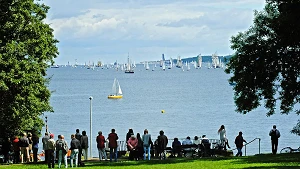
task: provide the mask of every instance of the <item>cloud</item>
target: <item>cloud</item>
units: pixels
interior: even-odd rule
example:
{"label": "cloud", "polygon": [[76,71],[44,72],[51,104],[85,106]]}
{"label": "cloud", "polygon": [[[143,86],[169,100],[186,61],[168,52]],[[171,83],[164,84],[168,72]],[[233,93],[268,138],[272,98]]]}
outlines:
{"label": "cloud", "polygon": [[[264,0],[230,0],[226,1],[216,0],[212,1],[206,0],[196,1],[174,0],[154,0],[150,1],[138,0],[116,0],[112,1],[104,0],[88,0],[84,1],[74,0],[55,1],[45,0],[45,3],[51,7],[46,23],[51,23],[51,27],[54,29],[55,36],[61,41],[59,45],[62,57],[74,57],[79,57],[79,50],[88,52],[87,58],[91,60],[93,57],[105,54],[104,60],[111,62],[130,51],[134,56],[138,55],[142,57],[132,58],[138,61],[159,59],[162,52],[168,55],[187,55],[201,53],[211,54],[218,50],[220,54],[227,54],[232,52],[229,46],[229,41],[230,37],[240,31],[244,31],[252,24],[253,12],[254,8],[260,10],[263,6]],[[76,46],[75,52],[73,46]]]}

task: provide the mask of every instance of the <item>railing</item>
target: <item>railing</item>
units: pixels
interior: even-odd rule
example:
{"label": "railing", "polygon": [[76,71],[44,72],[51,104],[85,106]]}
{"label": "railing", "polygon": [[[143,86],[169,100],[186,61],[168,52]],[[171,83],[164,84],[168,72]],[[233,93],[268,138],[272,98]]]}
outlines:
{"label": "railing", "polygon": [[[258,146],[258,152],[259,150],[258,154],[260,154],[260,144],[261,138],[256,138],[254,139],[249,142],[248,142],[244,145],[245,149],[244,147],[245,151],[245,155],[246,157],[247,149],[247,145],[250,144],[256,140],[260,141],[257,143],[259,143]],[[233,149],[231,150],[236,150],[237,148]]]}
{"label": "railing", "polygon": [[[127,146],[125,145],[127,145],[125,141],[117,141],[118,145],[118,151],[127,151]],[[209,141],[211,144],[211,146],[213,146],[214,143],[220,143],[220,140],[218,139],[209,139]],[[168,139],[168,143],[167,147],[172,147],[172,145],[173,139]],[[106,141],[105,148],[108,152],[109,150],[108,141],[107,143]],[[179,138],[179,141],[181,141],[181,144],[184,139],[185,141],[185,138]],[[203,138],[199,138],[200,142],[202,139]],[[152,140],[153,144],[155,141],[156,140]],[[193,141],[192,139],[191,141]],[[214,147],[210,147],[212,148]]]}

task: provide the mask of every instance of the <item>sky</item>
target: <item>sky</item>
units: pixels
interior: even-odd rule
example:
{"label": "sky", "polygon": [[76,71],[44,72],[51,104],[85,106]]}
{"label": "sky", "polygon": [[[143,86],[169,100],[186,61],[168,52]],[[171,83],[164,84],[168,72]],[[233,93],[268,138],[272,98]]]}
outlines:
{"label": "sky", "polygon": [[246,31],[253,23],[254,10],[261,11],[265,4],[265,0],[83,0],[43,0],[42,2],[50,7],[46,21],[54,30],[54,37],[60,41],[57,45],[60,53],[55,60],[56,64],[75,64],[75,59],[80,64],[89,63],[101,61],[103,63],[112,63],[116,61],[119,63],[126,63],[128,55],[132,61],[137,62],[160,60],[163,53],[166,59],[175,59],[179,56],[182,58],[194,57],[200,54],[203,56],[211,55],[216,52],[219,56],[233,54],[234,52],[230,47],[230,38],[240,32]]}

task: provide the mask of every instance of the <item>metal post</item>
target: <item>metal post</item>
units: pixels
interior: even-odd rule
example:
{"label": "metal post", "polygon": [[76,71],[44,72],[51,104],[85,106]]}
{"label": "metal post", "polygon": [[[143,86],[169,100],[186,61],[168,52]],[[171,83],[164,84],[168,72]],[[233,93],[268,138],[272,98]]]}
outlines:
{"label": "metal post", "polygon": [[92,134],[92,101],[93,97],[91,96],[89,97],[90,101],[90,139],[89,137],[90,143],[90,147],[89,145],[90,149],[90,160],[92,157],[92,137],[93,139]]}
{"label": "metal post", "polygon": [[259,155],[260,153],[260,143],[261,139],[259,137]]}
{"label": "metal post", "polygon": [[47,123],[48,119],[47,121],[47,116],[45,116],[45,120],[46,128],[46,133],[48,133],[48,127]]}

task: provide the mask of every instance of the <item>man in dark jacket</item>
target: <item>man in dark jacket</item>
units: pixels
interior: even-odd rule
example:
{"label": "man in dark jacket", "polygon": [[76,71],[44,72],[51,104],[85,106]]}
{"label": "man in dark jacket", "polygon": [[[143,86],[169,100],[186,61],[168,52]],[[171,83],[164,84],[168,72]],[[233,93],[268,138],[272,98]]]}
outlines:
{"label": "man in dark jacket", "polygon": [[[82,135],[80,134],[80,130],[78,129],[76,129],[75,137],[78,141],[79,139],[79,141],[81,145],[81,141]],[[78,151],[78,159],[77,157],[78,161],[78,164],[81,165],[82,164],[81,160],[82,154],[82,148],[80,147]]]}
{"label": "man in dark jacket", "polygon": [[269,135],[270,136],[271,136],[272,152],[274,154],[276,154],[277,153],[278,141],[279,136],[280,138],[280,134],[279,130],[276,129],[276,125],[273,125],[273,128],[270,130]]}
{"label": "man in dark jacket", "polygon": [[32,144],[33,155],[34,163],[37,163],[38,159],[38,155],[37,157],[38,151],[39,137],[38,138],[37,134],[33,133],[32,140],[33,143]]}
{"label": "man in dark jacket", "polygon": [[164,135],[164,131],[162,129],[159,134],[160,134],[158,137],[158,143],[159,151],[158,149],[160,157],[161,160],[166,158],[166,154],[165,151],[168,143],[168,139],[167,136]]}
{"label": "man in dark jacket", "polygon": [[81,145],[79,140],[76,139],[74,134],[72,134],[71,137],[70,147],[71,153],[70,162],[71,160],[71,166],[73,169],[73,163],[75,159],[75,167],[79,166],[78,165],[78,153],[80,148],[81,150]]}
{"label": "man in dark jacket", "polygon": [[47,165],[48,161],[47,163],[48,159],[48,141],[50,138],[47,132],[46,132],[44,137],[42,138],[43,148],[45,156],[45,162]]}
{"label": "man in dark jacket", "polygon": [[242,156],[242,152],[243,142],[247,143],[243,138],[242,134],[244,134],[240,131],[238,136],[236,137],[235,142],[238,152],[236,155],[237,156]]}

